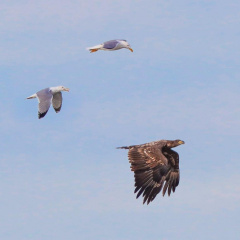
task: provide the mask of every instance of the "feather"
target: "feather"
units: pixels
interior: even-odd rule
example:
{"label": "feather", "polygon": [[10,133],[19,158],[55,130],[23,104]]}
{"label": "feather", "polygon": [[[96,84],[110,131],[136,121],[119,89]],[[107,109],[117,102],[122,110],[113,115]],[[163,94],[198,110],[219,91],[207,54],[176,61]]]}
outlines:
{"label": "feather", "polygon": [[129,163],[131,164],[130,168],[134,172],[135,184],[135,188],[134,193],[137,193],[136,198],[142,195],[143,199],[143,205],[145,202],[148,204],[155,199],[156,196],[162,191],[163,197],[167,191],[170,197],[171,191],[174,192],[179,183],[179,157],[178,153],[170,149],[184,143],[183,141],[179,140],[170,141],[168,140],[159,140],[161,141],[156,141],[139,145],[125,146],[119,148],[125,149],[129,149],[128,154]]}

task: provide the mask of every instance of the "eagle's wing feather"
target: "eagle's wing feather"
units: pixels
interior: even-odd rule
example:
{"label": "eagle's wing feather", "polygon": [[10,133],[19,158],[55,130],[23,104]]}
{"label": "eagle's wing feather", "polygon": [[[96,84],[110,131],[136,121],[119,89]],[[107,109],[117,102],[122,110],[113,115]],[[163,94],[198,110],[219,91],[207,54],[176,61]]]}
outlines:
{"label": "eagle's wing feather", "polygon": [[[170,183],[168,183],[168,195],[172,194],[171,193],[171,189],[174,192],[179,183],[180,178],[179,163],[179,157],[178,153],[169,148],[165,148],[163,151],[163,153],[166,157],[168,159],[169,163],[171,166],[171,171],[169,175],[166,180],[166,181]],[[167,189],[167,186],[164,192],[164,189],[163,191],[163,195],[164,195]]]}
{"label": "eagle's wing feather", "polygon": [[131,164],[131,170],[134,171],[135,181],[135,193],[137,193],[137,198],[142,194],[144,198],[143,202],[144,204],[147,200],[147,204],[151,202],[162,189],[163,187],[163,196],[168,188],[168,193],[170,196],[171,190],[175,191],[175,187],[178,185],[177,174],[175,174],[175,166],[174,161],[178,161],[178,154],[168,148],[164,150],[165,154],[162,152],[162,148],[157,145],[149,146],[140,145],[138,146],[134,146],[129,148],[128,157]]}
{"label": "eagle's wing feather", "polygon": [[135,181],[135,193],[137,193],[137,199],[142,193],[144,197],[144,203],[148,198],[152,190],[157,187],[161,187],[161,181],[164,176],[169,171],[168,162],[167,158],[162,154],[161,150],[156,146],[150,146],[146,147],[144,146],[136,147],[130,148],[128,155],[129,161],[131,164],[131,170],[134,171]]}

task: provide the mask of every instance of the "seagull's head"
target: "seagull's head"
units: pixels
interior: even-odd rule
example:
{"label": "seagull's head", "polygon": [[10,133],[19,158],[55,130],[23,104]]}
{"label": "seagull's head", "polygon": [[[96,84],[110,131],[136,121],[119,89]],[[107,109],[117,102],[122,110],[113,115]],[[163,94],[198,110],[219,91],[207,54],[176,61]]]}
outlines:
{"label": "seagull's head", "polygon": [[63,86],[59,86],[60,91],[65,91],[69,92],[70,89]]}
{"label": "seagull's head", "polygon": [[124,40],[122,40],[121,43],[123,47],[129,49],[132,53],[133,51],[133,50],[128,42]]}

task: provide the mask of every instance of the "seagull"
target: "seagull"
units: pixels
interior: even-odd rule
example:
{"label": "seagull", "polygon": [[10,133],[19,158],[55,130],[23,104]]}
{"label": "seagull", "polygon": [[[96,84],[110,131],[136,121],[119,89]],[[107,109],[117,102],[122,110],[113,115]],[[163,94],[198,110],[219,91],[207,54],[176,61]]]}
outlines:
{"label": "seagull", "polygon": [[44,117],[47,113],[50,107],[50,106],[52,102],[53,107],[57,114],[61,110],[62,102],[62,95],[61,91],[68,91],[69,93],[69,88],[67,88],[63,86],[58,86],[56,87],[51,87],[43,89],[32,95],[27,98],[28,99],[30,99],[37,98],[39,103],[38,108],[38,118],[40,119]]}
{"label": "seagull", "polygon": [[88,49],[91,53],[94,52],[95,52],[99,50],[105,50],[109,51],[118,50],[123,48],[127,48],[128,49],[132,52],[133,52],[133,50],[129,44],[126,40],[122,40],[116,39],[117,40],[113,40],[107,41],[103,43],[102,44],[87,48],[87,51]]}

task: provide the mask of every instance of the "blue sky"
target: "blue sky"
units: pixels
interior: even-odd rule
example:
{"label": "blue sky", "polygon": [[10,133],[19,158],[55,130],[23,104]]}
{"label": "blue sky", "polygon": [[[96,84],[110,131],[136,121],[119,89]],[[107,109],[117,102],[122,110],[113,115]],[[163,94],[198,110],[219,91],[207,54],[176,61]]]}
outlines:
{"label": "blue sky", "polygon": [[[0,5],[0,71],[1,75],[0,102],[0,125],[1,141],[0,164],[0,238],[6,240],[63,240],[67,239],[112,240],[159,239],[163,240],[210,239],[239,239],[240,163],[239,159],[240,115],[240,86],[239,55],[240,29],[240,1],[161,1],[114,1],[48,0],[38,1],[16,0],[1,0]],[[180,158],[181,181],[176,191],[170,198],[159,195],[150,205],[142,205],[142,198],[135,200],[133,174],[130,170],[126,150],[115,150],[116,146],[139,144],[160,139],[179,139],[184,140],[186,144],[177,148]],[[63,85],[70,88],[70,93],[63,93],[64,102],[61,112],[57,115],[52,108],[43,120],[37,120],[37,101],[24,99],[44,87]],[[85,48],[116,38],[127,39],[134,51],[123,50],[112,52],[101,51],[91,54]]]}

